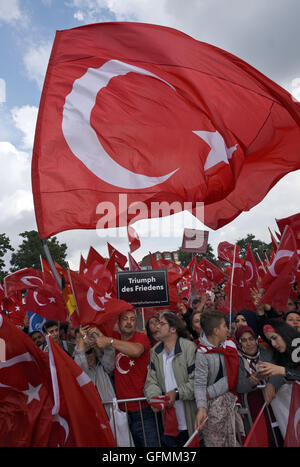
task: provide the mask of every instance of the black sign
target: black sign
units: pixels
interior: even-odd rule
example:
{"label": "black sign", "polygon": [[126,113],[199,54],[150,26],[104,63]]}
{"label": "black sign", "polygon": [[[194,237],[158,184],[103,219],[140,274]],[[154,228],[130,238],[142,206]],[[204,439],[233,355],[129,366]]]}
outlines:
{"label": "black sign", "polygon": [[133,305],[138,308],[161,306],[169,306],[169,296],[167,276],[167,272],[164,268],[160,270],[136,271],[129,271],[119,272],[116,274],[117,282],[117,292],[118,298],[123,300]]}

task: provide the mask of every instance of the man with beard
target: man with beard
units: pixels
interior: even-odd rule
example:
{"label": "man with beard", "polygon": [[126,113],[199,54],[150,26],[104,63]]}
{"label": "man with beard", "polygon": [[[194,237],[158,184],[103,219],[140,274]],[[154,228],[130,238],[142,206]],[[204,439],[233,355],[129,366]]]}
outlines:
{"label": "man with beard", "polygon": [[[114,380],[117,399],[141,398],[144,397],[144,386],[147,374],[151,345],[150,341],[146,335],[136,331],[137,327],[137,317],[134,309],[121,314],[118,321],[119,328],[119,332],[114,332],[112,337],[105,336],[99,332],[96,341],[98,347],[103,349],[111,345],[115,350],[115,359]],[[159,445],[156,427],[156,421],[152,410],[146,401],[139,402],[137,401],[127,403],[129,425],[135,446],[146,446],[151,447]],[[120,410],[125,410],[125,403],[119,403]]]}

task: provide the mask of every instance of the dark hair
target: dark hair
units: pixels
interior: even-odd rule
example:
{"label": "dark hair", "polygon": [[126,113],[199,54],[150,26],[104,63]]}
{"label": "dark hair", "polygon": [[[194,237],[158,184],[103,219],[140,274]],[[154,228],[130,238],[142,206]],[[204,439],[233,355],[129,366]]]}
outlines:
{"label": "dark hair", "polygon": [[201,314],[200,323],[204,333],[206,336],[210,336],[213,334],[213,330],[221,325],[222,320],[226,321],[225,320],[225,318],[224,313],[218,310],[209,310],[211,311],[206,311]]}
{"label": "dark hair", "polygon": [[300,318],[300,312],[296,310],[291,310],[293,311],[286,312],[283,316],[283,320],[286,321],[287,316],[291,314],[295,314],[299,316]]}
{"label": "dark hair", "polygon": [[287,348],[283,354],[279,352],[274,348],[273,349],[274,358],[277,365],[297,368],[299,364],[292,361],[290,356],[293,349],[292,343],[295,338],[300,338],[300,333],[294,328],[282,320],[274,319],[270,319],[268,322],[274,329],[277,334],[279,334],[286,344]]}
{"label": "dark hair", "polygon": [[48,320],[44,323],[43,327],[43,331],[46,332],[47,332],[47,329],[53,326],[58,326],[58,321],[52,320]]}
{"label": "dark hair", "polygon": [[145,326],[146,332],[149,339],[151,343],[151,346],[155,344],[157,342],[154,339],[150,329],[150,323],[151,319],[157,319],[155,320],[159,321],[159,319],[158,317],[154,315],[149,318]]}
{"label": "dark hair", "polygon": [[186,328],[185,322],[175,313],[171,311],[167,311],[162,314],[162,315],[166,320],[168,322],[169,326],[175,328],[177,333],[178,337],[189,338],[189,334]]}
{"label": "dark hair", "polygon": [[270,319],[268,322],[269,326],[270,325],[274,328],[275,332],[281,336],[285,343],[286,343],[288,352],[290,352],[293,350],[292,343],[295,338],[300,338],[300,333],[294,328],[285,322],[286,321],[275,319]]}
{"label": "dark hair", "polygon": [[32,339],[33,334],[37,333],[41,333],[39,334],[43,335],[43,332],[39,330],[34,330],[32,331],[28,334],[30,338],[31,337]]}

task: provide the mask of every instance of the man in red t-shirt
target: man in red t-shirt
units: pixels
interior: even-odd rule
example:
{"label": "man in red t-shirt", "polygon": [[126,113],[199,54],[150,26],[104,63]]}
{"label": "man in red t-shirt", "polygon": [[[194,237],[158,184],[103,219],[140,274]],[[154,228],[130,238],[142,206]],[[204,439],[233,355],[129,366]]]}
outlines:
{"label": "man in red t-shirt", "polygon": [[[137,325],[137,319],[135,310],[129,310],[120,315],[118,322],[120,332],[114,332],[112,337],[105,336],[98,331],[99,336],[96,340],[97,346],[101,348],[112,346],[115,350],[116,357],[114,374],[115,390],[118,399],[140,398],[144,397],[144,386],[147,374],[147,367],[149,362],[151,345],[150,341],[146,335],[136,331]],[[146,401],[143,401],[140,408],[139,402],[131,402],[127,403],[129,424],[135,446],[149,446],[147,447],[159,446],[155,418],[152,410]],[[124,410],[126,405],[121,403],[119,408]],[[143,419],[143,424],[141,418],[141,412]]]}

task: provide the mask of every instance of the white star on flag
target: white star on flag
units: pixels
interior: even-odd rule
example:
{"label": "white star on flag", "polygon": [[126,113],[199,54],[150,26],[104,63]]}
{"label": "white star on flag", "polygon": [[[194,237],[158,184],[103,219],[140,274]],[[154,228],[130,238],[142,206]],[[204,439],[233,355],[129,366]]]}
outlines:
{"label": "white star on flag", "polygon": [[223,163],[229,164],[228,159],[231,159],[233,153],[237,148],[237,144],[231,147],[232,148],[227,148],[224,139],[218,131],[213,132],[207,131],[192,131],[197,135],[205,141],[211,148],[209,153],[208,153],[206,161],[204,167],[204,171],[216,165],[220,162],[225,162]]}
{"label": "white star on flag", "polygon": [[21,391],[28,397],[27,401],[27,405],[30,404],[33,399],[40,401],[39,395],[39,391],[42,386],[42,384],[39,385],[35,387],[28,383],[29,386],[27,390]]}

